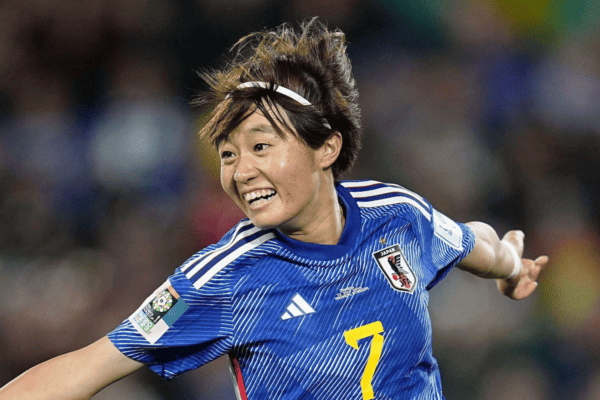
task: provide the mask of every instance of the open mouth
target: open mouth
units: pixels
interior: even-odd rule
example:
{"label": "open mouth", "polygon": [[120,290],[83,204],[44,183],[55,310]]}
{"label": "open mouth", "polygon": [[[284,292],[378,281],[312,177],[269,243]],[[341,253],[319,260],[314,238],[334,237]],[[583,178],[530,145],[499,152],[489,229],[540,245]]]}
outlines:
{"label": "open mouth", "polygon": [[246,193],[243,197],[250,205],[257,206],[267,202],[271,200],[277,193],[274,189],[263,189],[262,190],[252,191],[254,192]]}

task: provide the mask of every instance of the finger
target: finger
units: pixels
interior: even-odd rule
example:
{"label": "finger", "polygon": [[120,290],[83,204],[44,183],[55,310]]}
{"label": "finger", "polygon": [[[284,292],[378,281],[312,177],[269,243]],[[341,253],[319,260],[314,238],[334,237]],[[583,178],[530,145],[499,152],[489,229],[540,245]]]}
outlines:
{"label": "finger", "polygon": [[530,265],[531,265],[527,273],[527,277],[533,281],[535,281],[537,280],[540,273],[541,269],[538,265],[532,262]]}
{"label": "finger", "polygon": [[549,257],[544,255],[537,258],[536,257],[535,264],[542,266],[543,266],[549,261]]}
{"label": "finger", "polygon": [[541,270],[539,267],[535,267],[535,265],[530,271],[528,275],[531,280],[533,281],[537,281],[538,278]]}
{"label": "finger", "polygon": [[538,283],[534,281],[527,285],[527,290],[525,298],[531,295],[537,288],[538,287]]}
{"label": "finger", "polygon": [[549,260],[550,259],[546,256],[541,256],[537,258],[533,264],[532,269],[533,274],[532,275],[532,279],[534,276],[536,281],[538,277],[545,265]]}
{"label": "finger", "polygon": [[523,269],[522,271],[524,276],[528,278],[533,281],[537,280],[538,277],[540,273],[542,265],[538,265],[537,263],[532,260],[527,259],[523,259],[522,261]]}
{"label": "finger", "polygon": [[516,300],[520,300],[530,296],[536,289],[538,285],[538,283],[534,281],[532,281],[522,286],[519,290],[515,292],[513,298]]}

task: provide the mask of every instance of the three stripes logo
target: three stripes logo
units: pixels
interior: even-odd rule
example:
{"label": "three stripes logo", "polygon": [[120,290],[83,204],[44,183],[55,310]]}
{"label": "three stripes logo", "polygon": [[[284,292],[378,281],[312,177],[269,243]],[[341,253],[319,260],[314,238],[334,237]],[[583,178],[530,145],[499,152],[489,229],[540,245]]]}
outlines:
{"label": "three stripes logo", "polygon": [[289,305],[287,306],[286,311],[281,317],[282,320],[288,320],[288,319],[302,316],[310,314],[316,311],[299,295],[301,294],[296,294],[292,299]]}

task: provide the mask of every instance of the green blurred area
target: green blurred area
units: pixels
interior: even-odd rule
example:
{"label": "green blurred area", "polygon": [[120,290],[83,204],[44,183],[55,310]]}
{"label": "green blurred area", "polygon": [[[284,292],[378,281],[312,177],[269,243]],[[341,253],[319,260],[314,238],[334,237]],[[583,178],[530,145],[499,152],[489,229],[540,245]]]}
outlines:
{"label": "green blurred area", "polygon": [[547,43],[551,43],[566,32],[586,28],[600,20],[600,7],[597,3],[588,1],[556,0],[529,0],[525,1],[515,0],[469,0],[465,1],[417,0],[400,1],[396,0],[380,0],[385,5],[402,19],[405,29],[423,32],[432,37],[440,35],[443,28],[440,24],[440,17],[458,4],[474,7],[480,4],[492,7],[512,28],[514,33],[526,39]]}

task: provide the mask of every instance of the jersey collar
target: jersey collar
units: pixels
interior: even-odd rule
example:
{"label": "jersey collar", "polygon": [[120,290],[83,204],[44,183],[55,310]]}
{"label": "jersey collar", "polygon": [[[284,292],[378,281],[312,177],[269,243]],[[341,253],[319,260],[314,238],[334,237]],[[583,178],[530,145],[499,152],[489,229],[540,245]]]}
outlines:
{"label": "jersey collar", "polygon": [[343,232],[337,245],[330,245],[311,243],[299,241],[288,237],[275,229],[277,237],[284,247],[285,247],[293,253],[304,258],[321,261],[334,260],[343,257],[350,252],[356,242],[360,229],[360,211],[356,202],[347,189],[337,182],[336,189],[339,199],[344,207],[346,215],[346,221]]}

